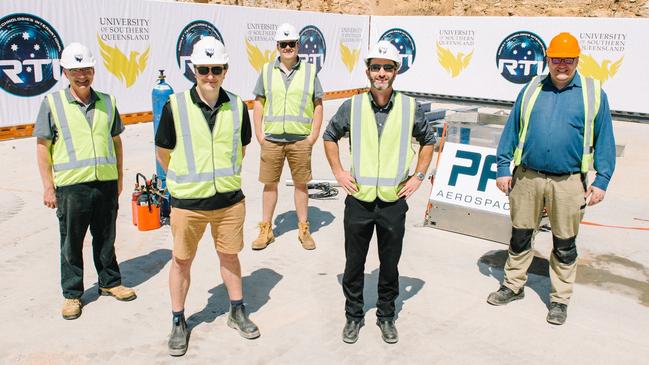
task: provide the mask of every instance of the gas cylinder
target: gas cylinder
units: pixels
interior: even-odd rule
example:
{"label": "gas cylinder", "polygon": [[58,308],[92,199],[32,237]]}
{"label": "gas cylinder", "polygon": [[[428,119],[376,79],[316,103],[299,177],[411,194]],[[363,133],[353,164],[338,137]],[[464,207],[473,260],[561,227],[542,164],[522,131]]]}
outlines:
{"label": "gas cylinder", "polygon": [[132,221],[133,225],[137,226],[137,220],[138,216],[137,209],[138,199],[142,193],[140,192],[138,182],[137,184],[136,182],[134,191],[132,195],[131,205],[132,209]]}
{"label": "gas cylinder", "polygon": [[[160,121],[163,108],[170,95],[174,93],[173,89],[165,80],[164,70],[159,70],[160,74],[157,81],[152,90],[152,104],[153,116],[154,136],[157,131]],[[154,153],[154,158],[156,162],[156,174],[161,180],[163,189],[166,189],[166,174],[162,167],[155,157],[155,150]],[[169,201],[169,193],[167,193],[165,199],[162,200],[161,205],[161,217],[169,217],[170,212]]]}

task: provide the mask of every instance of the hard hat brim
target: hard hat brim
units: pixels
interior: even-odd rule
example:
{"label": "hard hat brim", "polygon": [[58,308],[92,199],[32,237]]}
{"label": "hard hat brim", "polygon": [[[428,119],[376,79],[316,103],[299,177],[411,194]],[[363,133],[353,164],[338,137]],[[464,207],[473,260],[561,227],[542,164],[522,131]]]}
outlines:
{"label": "hard hat brim", "polygon": [[561,51],[554,51],[548,50],[546,53],[547,56],[551,58],[574,58],[579,57],[580,53],[579,52]]}
{"label": "hard hat brim", "polygon": [[213,59],[202,59],[198,57],[190,57],[190,62],[191,60],[192,65],[200,66],[202,65],[207,66],[220,65],[224,65],[228,63],[229,59],[230,58],[226,58],[211,60]]}
{"label": "hard hat brim", "polygon": [[60,64],[63,68],[68,69],[76,69],[81,68],[94,67],[96,63],[95,61],[89,62],[76,62],[72,64],[68,64],[68,63],[64,61],[60,61]]}

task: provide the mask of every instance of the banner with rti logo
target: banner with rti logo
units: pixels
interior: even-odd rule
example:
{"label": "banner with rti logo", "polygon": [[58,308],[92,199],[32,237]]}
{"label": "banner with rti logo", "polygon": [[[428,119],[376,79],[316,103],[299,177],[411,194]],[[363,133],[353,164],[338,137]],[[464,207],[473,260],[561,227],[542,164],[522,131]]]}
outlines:
{"label": "banner with rti logo", "polygon": [[510,214],[508,197],[497,188],[495,183],[496,175],[496,149],[492,148],[446,142],[434,179],[430,200],[506,215]]}
{"label": "banner with rti logo", "polygon": [[579,40],[582,52],[578,62],[578,71],[584,75],[601,80],[612,110],[642,113],[649,113],[649,91],[635,85],[649,84],[649,73],[645,71],[649,50],[646,46],[649,32],[649,19],[521,17],[482,17],[372,16],[370,43],[385,39],[390,41],[397,47],[404,58],[404,63],[394,84],[396,89],[441,95],[471,97],[507,101],[514,101],[524,85],[537,75],[548,74],[548,68],[545,53],[551,39],[560,32],[570,32]]}
{"label": "banner with rti logo", "polygon": [[277,27],[284,22],[292,23],[300,33],[299,58],[316,66],[319,78],[325,91],[356,89],[367,85],[363,67],[358,67],[367,51],[369,23],[369,16],[361,16],[204,4],[139,0],[50,0],[0,1],[0,127],[33,123],[40,104],[46,94],[69,86],[59,64],[60,54],[67,43],[78,42],[88,45],[96,60],[93,88],[115,95],[120,113],[151,111],[151,91],[160,70],[165,70],[167,81],[177,92],[191,87],[195,79],[190,57],[194,44],[203,37],[212,35],[223,42],[229,56],[229,67],[222,86],[248,100],[254,98],[252,93],[263,64],[275,61],[279,55],[274,38]]}

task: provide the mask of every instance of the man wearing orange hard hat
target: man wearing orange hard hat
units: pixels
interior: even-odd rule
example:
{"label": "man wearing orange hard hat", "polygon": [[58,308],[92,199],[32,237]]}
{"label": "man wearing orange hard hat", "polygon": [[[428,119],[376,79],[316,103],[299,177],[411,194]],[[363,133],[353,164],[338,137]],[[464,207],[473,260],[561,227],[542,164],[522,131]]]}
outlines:
{"label": "man wearing orange hard hat", "polygon": [[[569,33],[563,32],[553,38],[546,53],[549,75],[536,76],[520,92],[502,134],[497,151],[497,187],[508,194],[511,208],[512,232],[504,280],[499,290],[490,294],[487,300],[491,305],[503,305],[524,297],[524,285],[527,279],[527,271],[534,257],[532,245],[534,231],[538,229],[542,210],[546,209],[552,227],[553,249],[549,260],[551,286],[549,311],[546,319],[550,324],[562,325],[567,317],[567,309],[576,275],[577,259],[576,237],[586,206],[592,206],[602,201],[615,167],[615,145],[611,116],[606,94],[601,88],[600,81],[583,76],[576,71],[581,51],[577,39]],[[590,185],[587,179],[588,171],[594,163],[595,179]],[[509,169],[512,160],[515,166],[512,174]]]}

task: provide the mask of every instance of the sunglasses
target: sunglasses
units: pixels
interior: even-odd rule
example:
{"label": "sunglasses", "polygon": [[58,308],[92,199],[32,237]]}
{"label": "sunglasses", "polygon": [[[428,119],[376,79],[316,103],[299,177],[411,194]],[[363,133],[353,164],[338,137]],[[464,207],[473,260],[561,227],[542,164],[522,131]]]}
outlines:
{"label": "sunglasses", "polygon": [[291,48],[295,48],[297,43],[297,41],[282,41],[278,42],[279,47],[283,49],[284,48],[288,47]]}
{"label": "sunglasses", "polygon": [[369,67],[370,71],[374,72],[378,72],[382,69],[381,68],[387,72],[391,72],[395,71],[396,67],[394,64],[371,64],[367,67]]}
{"label": "sunglasses", "polygon": [[551,63],[557,65],[564,63],[562,64],[570,65],[574,63],[576,58],[551,58]]}
{"label": "sunglasses", "polygon": [[210,67],[206,66],[198,66],[197,65],[196,70],[199,74],[204,76],[209,74],[210,72],[215,75],[220,75],[223,73],[224,67],[220,66],[214,66]]}

